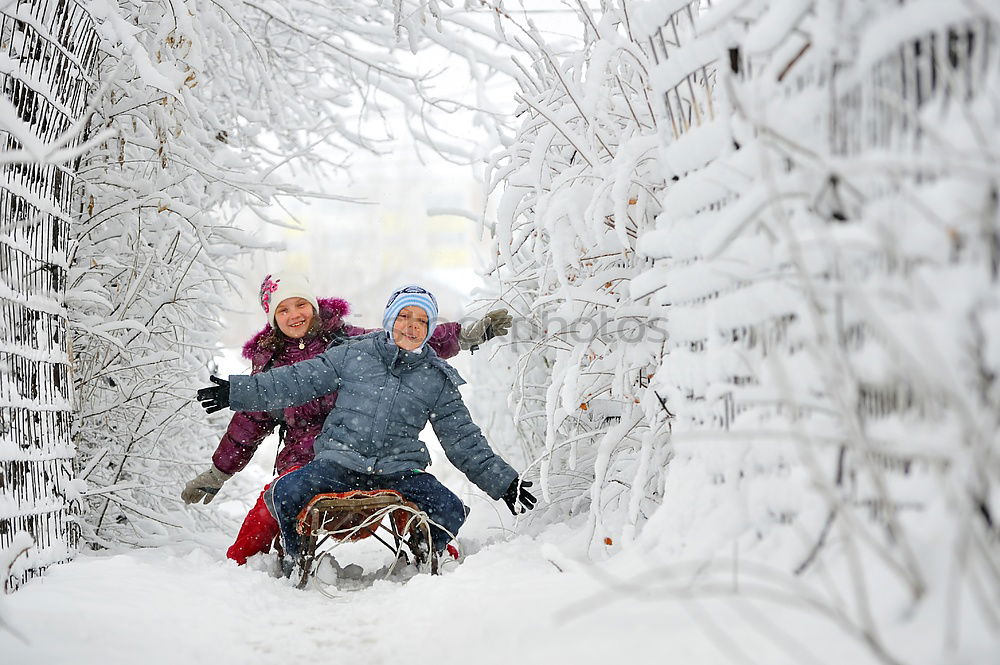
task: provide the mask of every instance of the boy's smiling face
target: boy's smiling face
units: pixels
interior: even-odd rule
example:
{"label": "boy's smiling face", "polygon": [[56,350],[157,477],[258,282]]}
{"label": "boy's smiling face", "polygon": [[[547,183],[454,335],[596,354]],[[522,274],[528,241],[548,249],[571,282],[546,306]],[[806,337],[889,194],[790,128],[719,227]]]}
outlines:
{"label": "boy's smiling face", "polygon": [[406,351],[412,351],[420,347],[427,337],[428,325],[428,314],[420,307],[413,305],[402,308],[393,325],[393,340],[396,345]]}

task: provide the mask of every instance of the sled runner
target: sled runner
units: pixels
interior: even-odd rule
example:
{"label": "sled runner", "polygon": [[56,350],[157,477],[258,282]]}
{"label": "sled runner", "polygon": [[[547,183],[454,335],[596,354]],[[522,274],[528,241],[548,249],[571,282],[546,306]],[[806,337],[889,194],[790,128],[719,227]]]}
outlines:
{"label": "sled runner", "polygon": [[409,561],[407,549],[418,569],[438,575],[439,560],[437,556],[432,555],[430,523],[427,515],[394,490],[356,490],[347,492],[318,494],[299,512],[296,529],[302,537],[302,574],[297,586],[303,589],[324,558],[332,555],[332,551],[341,544],[373,537],[395,554],[395,559],[383,575],[388,576],[399,566]]}

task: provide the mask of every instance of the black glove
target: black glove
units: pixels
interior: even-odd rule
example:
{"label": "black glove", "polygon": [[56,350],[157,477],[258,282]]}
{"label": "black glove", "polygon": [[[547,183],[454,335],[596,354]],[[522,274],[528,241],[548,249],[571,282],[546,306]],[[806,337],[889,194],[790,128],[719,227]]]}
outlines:
{"label": "black glove", "polygon": [[[535,506],[537,499],[529,492],[525,488],[533,484],[529,481],[521,481],[516,477],[511,483],[501,499],[506,503],[512,514],[516,515],[531,510]],[[520,502],[521,506],[516,506],[517,502]]]}
{"label": "black glove", "polygon": [[200,389],[197,393],[197,398],[206,412],[210,414],[229,406],[230,396],[230,382],[213,375],[209,379],[218,385]]}

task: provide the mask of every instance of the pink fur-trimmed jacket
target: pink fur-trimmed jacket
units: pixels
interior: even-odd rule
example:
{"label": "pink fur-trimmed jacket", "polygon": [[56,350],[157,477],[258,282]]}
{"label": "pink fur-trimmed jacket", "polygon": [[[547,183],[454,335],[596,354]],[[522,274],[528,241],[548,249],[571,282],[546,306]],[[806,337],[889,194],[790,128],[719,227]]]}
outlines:
{"label": "pink fur-trimmed jacket", "polygon": [[[236,473],[246,466],[265,437],[284,421],[285,431],[276,462],[276,470],[278,474],[311,461],[314,457],[313,443],[330,411],[334,408],[338,395],[334,392],[302,405],[283,409],[277,412],[239,412],[234,415],[212,458],[216,468],[228,474]],[[275,352],[263,347],[260,341],[272,331],[269,324],[244,345],[243,356],[252,361],[251,374],[313,358],[325,351],[330,345],[340,343],[344,338],[361,335],[374,331],[343,323],[343,318],[350,310],[347,302],[340,299],[318,299],[323,324],[318,334],[304,340],[305,346],[301,350],[297,343],[288,343],[283,350]],[[458,354],[460,326],[457,322],[438,325],[428,343],[441,358],[450,358]]]}

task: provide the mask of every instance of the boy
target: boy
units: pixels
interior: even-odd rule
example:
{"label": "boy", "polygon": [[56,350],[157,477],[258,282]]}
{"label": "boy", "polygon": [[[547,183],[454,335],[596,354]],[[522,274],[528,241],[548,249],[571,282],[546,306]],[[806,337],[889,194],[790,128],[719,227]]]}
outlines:
{"label": "boy", "polygon": [[450,461],[493,499],[503,499],[513,514],[533,508],[536,501],[513,468],[492,451],[464,404],[458,388],[465,381],[426,344],[434,330],[438,309],[434,296],[424,288],[412,284],[394,292],[385,307],[383,330],[356,338],[349,343],[332,348],[313,359],[250,376],[230,376],[231,383],[212,377],[218,386],[198,391],[198,398],[209,412],[227,406],[238,411],[263,411],[299,404],[334,391],[339,391],[337,408],[330,412],[315,443],[315,460],[273,482],[267,501],[280,526],[285,550],[295,561],[301,556],[299,536],[295,529],[296,516],[315,494],[360,489],[394,489],[427,513],[432,522],[433,549],[438,555],[466,520],[462,501],[424,470],[431,460],[418,435],[429,420]]}

